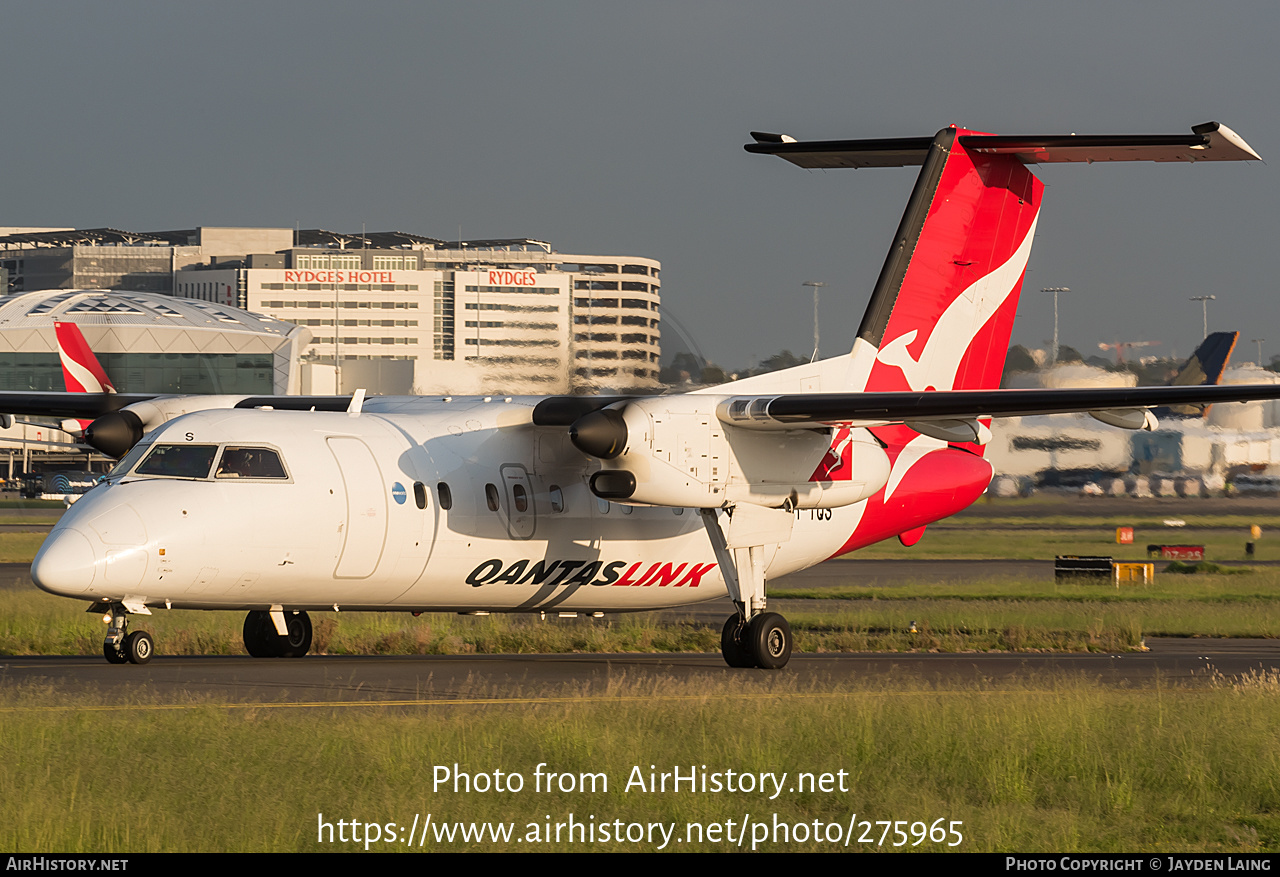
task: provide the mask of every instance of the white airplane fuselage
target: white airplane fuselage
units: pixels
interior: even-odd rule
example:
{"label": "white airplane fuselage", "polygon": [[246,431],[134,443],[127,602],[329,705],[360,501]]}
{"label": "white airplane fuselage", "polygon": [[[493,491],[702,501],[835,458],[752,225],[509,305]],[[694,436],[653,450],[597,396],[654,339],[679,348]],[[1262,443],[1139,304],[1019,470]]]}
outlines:
{"label": "white airplane fuselage", "polygon": [[[103,602],[199,609],[377,610],[617,612],[681,606],[726,596],[726,584],[697,510],[610,503],[593,496],[587,479],[600,465],[573,447],[564,431],[531,426],[532,399],[493,398],[406,405],[416,413],[363,413],[215,410],[185,415],[152,432],[140,449],[167,444],[246,446],[278,450],[288,477],[275,479],[112,475],[73,505],[51,533],[32,566],[38,586],[51,593]],[[767,574],[770,578],[817,564],[840,551],[861,514],[858,507],[798,510],[791,538],[767,551]],[[450,508],[442,507],[442,484],[450,495]]]}
{"label": "white airplane fuselage", "polygon": [[[151,395],[70,400],[41,393],[4,393],[16,412],[93,412],[84,441],[122,463],[64,515],[34,559],[32,577],[47,592],[91,600],[108,624],[102,650],[108,662],[146,664],[155,650],[150,633],[127,630],[129,617],[156,608],[245,609],[244,647],[254,657],[302,657],[312,645],[311,609],[488,612],[606,612],[675,607],[729,596],[735,607],[720,633],[728,666],[782,669],[792,653],[792,632],[782,615],[767,611],[766,581],[892,537],[915,545],[927,525],[971,505],[988,487],[993,469],[983,455],[991,416],[1088,410],[1115,427],[1151,428],[1150,405],[1273,398],[1273,386],[1012,392],[999,387],[1044,188],[1027,166],[1044,162],[1257,160],[1257,154],[1229,129],[1211,121],[1185,135],[1001,136],[950,126],[927,138],[801,142],[779,135],[757,134],[747,152],[777,155],[805,168],[920,166],[920,174],[849,351],[844,355],[691,393],[637,397],[466,398],[202,397]],[[71,359],[103,384],[85,344]],[[68,365],[68,388],[89,380]],[[77,347],[67,326],[59,347]]]}

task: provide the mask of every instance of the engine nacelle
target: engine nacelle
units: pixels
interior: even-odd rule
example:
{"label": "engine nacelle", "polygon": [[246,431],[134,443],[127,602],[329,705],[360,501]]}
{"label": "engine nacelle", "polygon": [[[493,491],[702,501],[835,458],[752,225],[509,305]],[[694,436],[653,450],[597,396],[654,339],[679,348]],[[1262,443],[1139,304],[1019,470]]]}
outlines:
{"label": "engine nacelle", "polygon": [[162,396],[143,402],[138,402],[96,418],[84,431],[84,442],[107,455],[118,459],[126,454],[149,431],[181,415],[195,411],[233,407],[248,396],[242,395],[224,395],[220,396]]}
{"label": "engine nacelle", "polygon": [[891,466],[886,453],[865,429],[840,430],[839,442],[834,442],[832,429],[752,430],[726,426],[716,418],[716,407],[724,397],[694,394],[623,401],[583,416],[570,428],[571,439],[580,450],[601,460],[601,470],[590,479],[594,494],[612,501],[677,507],[712,508],[741,503],[770,507],[830,508],[848,505],[869,498],[887,482]]}

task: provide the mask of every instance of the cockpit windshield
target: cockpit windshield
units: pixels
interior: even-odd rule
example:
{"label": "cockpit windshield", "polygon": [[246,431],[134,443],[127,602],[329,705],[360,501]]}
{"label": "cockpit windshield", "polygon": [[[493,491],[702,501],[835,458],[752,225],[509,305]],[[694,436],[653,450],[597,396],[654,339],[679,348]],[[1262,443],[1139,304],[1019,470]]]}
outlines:
{"label": "cockpit windshield", "polygon": [[122,476],[129,472],[132,468],[152,447],[152,441],[145,441],[137,444],[123,457],[119,460],[107,475],[108,479]]}
{"label": "cockpit windshield", "polygon": [[134,473],[140,475],[182,478],[204,479],[208,477],[217,449],[217,445],[179,444],[163,444],[155,446]]}
{"label": "cockpit windshield", "polygon": [[289,480],[289,476],[279,451],[272,448],[209,444],[154,444],[145,441],[136,446],[116,464],[108,477],[115,478],[127,475],[195,479]]}
{"label": "cockpit windshield", "polygon": [[224,450],[215,474],[218,479],[236,478],[271,479],[286,479],[287,475],[277,451],[265,448],[227,446]]}

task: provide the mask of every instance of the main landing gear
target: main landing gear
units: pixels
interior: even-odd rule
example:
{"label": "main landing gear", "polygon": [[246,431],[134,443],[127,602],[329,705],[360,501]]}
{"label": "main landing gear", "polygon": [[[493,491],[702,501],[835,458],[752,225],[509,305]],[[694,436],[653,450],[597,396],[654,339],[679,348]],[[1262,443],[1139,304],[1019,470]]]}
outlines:
{"label": "main landing gear", "polygon": [[[154,642],[151,636],[143,631],[127,632],[128,620],[128,611],[121,605],[111,605],[107,631],[103,645],[103,653],[106,660],[113,664],[131,663],[140,665],[148,663],[154,655]],[[96,612],[96,606],[90,609]]]}
{"label": "main landing gear", "polygon": [[721,643],[722,653],[728,665],[737,668],[757,667],[763,669],[780,669],[788,663],[792,647],[792,638],[789,625],[780,614],[767,612],[755,615],[750,621],[744,621],[741,615],[736,614],[727,619],[722,632]]}
{"label": "main landing gear", "polygon": [[792,649],[792,636],[788,623],[781,615],[766,611],[764,542],[779,542],[789,540],[793,515],[789,510],[778,510],[740,504],[731,510],[727,528],[722,526],[715,509],[699,509],[700,514],[709,536],[731,599],[738,612],[729,618],[722,629],[721,646],[724,658],[729,667],[742,668],[781,669],[788,663]]}
{"label": "main landing gear", "polygon": [[284,612],[280,610],[266,611],[254,610],[249,612],[244,622],[243,639],[246,650],[254,657],[300,657],[308,653],[312,640],[312,625],[306,612],[300,611]]}

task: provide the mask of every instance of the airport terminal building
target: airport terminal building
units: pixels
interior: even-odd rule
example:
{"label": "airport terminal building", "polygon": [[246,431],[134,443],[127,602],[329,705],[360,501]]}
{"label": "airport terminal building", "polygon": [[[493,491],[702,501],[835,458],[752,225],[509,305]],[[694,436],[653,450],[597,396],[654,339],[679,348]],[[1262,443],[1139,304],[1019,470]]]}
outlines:
{"label": "airport terminal building", "polygon": [[113,229],[69,230],[14,230],[0,236],[0,278],[13,294],[35,289],[92,287],[147,291],[246,312],[308,329],[309,337],[297,348],[295,393],[347,393],[359,388],[382,394],[544,394],[611,391],[651,392],[658,387],[660,348],[660,262],[643,257],[563,255],[544,242],[526,239],[449,242],[399,232],[346,235],[320,230],[203,228],[140,234]]}
{"label": "airport terminal building", "polygon": [[[64,391],[64,379],[54,327],[55,322],[75,322],[119,393],[227,394],[297,394],[301,387],[300,355],[311,339],[307,328],[228,306],[158,294],[110,290],[53,289],[0,296],[0,389],[8,391]],[[68,455],[84,461],[75,468],[90,468],[83,452],[72,452],[68,446],[76,437],[56,427],[56,422],[20,420],[0,430],[0,477],[10,477],[18,470],[29,472],[47,463],[65,466]]]}

